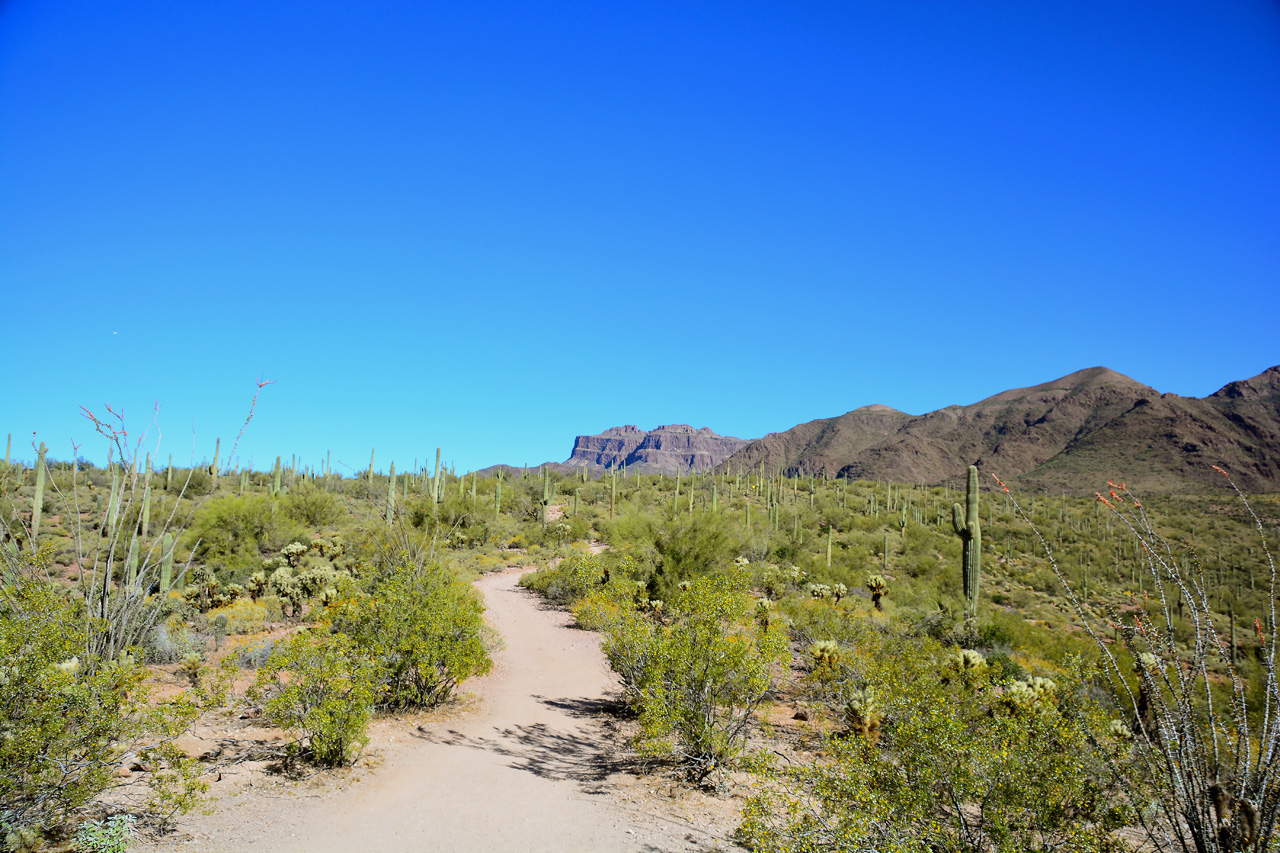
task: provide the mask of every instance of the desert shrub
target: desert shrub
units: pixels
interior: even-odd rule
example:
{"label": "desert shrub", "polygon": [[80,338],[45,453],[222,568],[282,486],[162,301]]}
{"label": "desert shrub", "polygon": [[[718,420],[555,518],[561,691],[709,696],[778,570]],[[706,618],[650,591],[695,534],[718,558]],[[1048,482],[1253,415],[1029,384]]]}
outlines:
{"label": "desert shrub", "polygon": [[262,550],[280,548],[289,537],[289,530],[281,514],[276,513],[271,499],[263,496],[225,496],[208,500],[196,513],[187,534],[187,539],[195,549],[196,558],[206,563],[217,562],[234,571],[255,569],[259,567]]}
{"label": "desert shrub", "polygon": [[534,590],[556,604],[564,606],[579,600],[603,582],[610,565],[610,559],[598,555],[582,555],[565,559],[553,566],[549,566],[522,576],[519,582],[521,586]]}
{"label": "desert shrub", "polygon": [[79,826],[72,841],[71,849],[77,853],[125,853],[129,838],[133,836],[135,819],[131,815],[119,814],[101,821],[95,820],[87,821]]}
{"label": "desert shrub", "polygon": [[0,764],[0,822],[8,831],[35,834],[58,829],[73,815],[119,781],[113,773],[122,753],[119,745],[128,743],[156,764],[154,777],[166,780],[161,787],[152,784],[153,797],[146,808],[162,816],[191,807],[202,787],[189,761],[166,745],[220,697],[185,694],[160,706],[150,705],[144,684],[145,672],[129,654],[110,662],[86,655],[87,621],[77,605],[52,584],[7,570],[0,574]]}
{"label": "desert shrub", "polygon": [[189,632],[184,622],[175,615],[153,629],[152,635],[145,649],[147,662],[157,664],[170,664],[178,662],[185,656],[192,653],[204,654],[205,644],[203,639]]}
{"label": "desert shrub", "polygon": [[[1126,612],[1108,607],[1105,623],[1078,597],[1077,589],[1029,514],[1013,499],[1013,507],[1031,527],[1076,614],[1096,646],[1100,667],[1115,703],[1127,717],[1121,727],[1131,732],[1132,747],[1113,757],[1112,769],[1126,779],[1137,816],[1152,846],[1160,850],[1194,850],[1210,853],[1271,850],[1280,826],[1280,728],[1274,716],[1280,697],[1275,671],[1277,568],[1265,541],[1264,526],[1243,494],[1233,485],[1242,515],[1255,530],[1257,551],[1249,555],[1254,566],[1262,570],[1267,597],[1251,615],[1258,640],[1258,666],[1238,666],[1234,625],[1223,624],[1245,614],[1222,613],[1221,591],[1188,541],[1171,545],[1148,510],[1123,484],[1110,484],[1109,497],[1096,496],[1129,541],[1130,576],[1139,576],[1143,597],[1134,596]],[[1194,629],[1189,645],[1179,645],[1183,608]],[[1176,518],[1162,526],[1184,529],[1185,520]],[[1109,644],[1102,638],[1110,631],[1121,643]]]}
{"label": "desert shrub", "polygon": [[642,726],[641,747],[648,754],[671,755],[699,781],[733,767],[743,750],[750,716],[771,687],[770,665],[784,658],[788,644],[782,631],[763,627],[755,621],[756,601],[746,593],[747,573],[740,568],[724,573],[698,577],[677,588],[658,620],[648,620],[634,610],[625,585],[619,582],[611,602],[590,596],[578,610],[579,618],[599,626],[605,635],[605,652],[630,689]]}
{"label": "desert shrub", "polygon": [[483,640],[483,602],[476,591],[439,563],[418,563],[405,555],[388,561],[370,581],[368,591],[358,592],[349,580],[339,592],[329,614],[333,629],[349,638],[354,648],[370,662],[379,692],[379,704],[390,707],[427,707],[446,701],[458,684],[470,676],[486,674],[492,665]]}
{"label": "desert shrub", "polygon": [[230,604],[210,611],[208,616],[211,621],[220,615],[226,617],[226,633],[231,634],[240,634],[257,632],[263,629],[269,614],[267,607],[248,599],[242,598],[234,601]]}
{"label": "desert shrub", "polygon": [[276,646],[258,672],[251,696],[263,703],[264,718],[278,727],[302,732],[310,758],[322,765],[339,766],[353,762],[368,740],[367,729],[377,695],[377,669],[346,635],[319,629],[300,631]]}
{"label": "desert shrub", "polygon": [[295,487],[281,502],[284,512],[295,521],[310,527],[321,527],[335,523],[343,513],[342,506],[338,499],[303,479]]}
{"label": "desert shrub", "polygon": [[851,733],[826,739],[820,760],[767,771],[761,793],[749,799],[739,837],[751,849],[776,851],[951,850],[988,851],[1120,851],[1129,849],[1115,833],[1131,816],[1094,747],[1114,742],[1109,718],[1085,697],[1080,677],[1000,683],[998,671],[974,655],[959,656],[926,638],[863,630],[855,647],[841,647]]}

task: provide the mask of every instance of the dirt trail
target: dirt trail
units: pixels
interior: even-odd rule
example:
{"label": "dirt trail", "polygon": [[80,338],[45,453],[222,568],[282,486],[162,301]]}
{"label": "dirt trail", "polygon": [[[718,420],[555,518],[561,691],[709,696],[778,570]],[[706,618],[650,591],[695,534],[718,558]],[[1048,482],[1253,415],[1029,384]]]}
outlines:
{"label": "dirt trail", "polygon": [[423,726],[402,725],[413,738],[399,737],[386,754],[386,764],[343,790],[311,791],[278,787],[276,795],[253,789],[219,802],[216,814],[182,820],[180,835],[156,849],[346,853],[353,851],[691,851],[730,846],[691,822],[675,817],[652,797],[636,796],[653,785],[622,772],[618,735],[605,729],[598,712],[616,682],[599,650],[599,635],[567,627],[572,617],[544,606],[534,595],[516,586],[521,569],[486,575],[476,584],[486,597],[488,620],[504,637],[491,674],[465,686],[480,697],[478,708],[451,721]]}

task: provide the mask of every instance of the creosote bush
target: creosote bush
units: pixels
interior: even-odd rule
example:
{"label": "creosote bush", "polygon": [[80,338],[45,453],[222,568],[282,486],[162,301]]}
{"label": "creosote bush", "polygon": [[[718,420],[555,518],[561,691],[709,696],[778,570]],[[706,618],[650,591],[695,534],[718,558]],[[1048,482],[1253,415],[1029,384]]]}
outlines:
{"label": "creosote bush", "polygon": [[265,718],[274,725],[302,732],[309,756],[320,765],[341,766],[353,762],[368,741],[367,728],[379,690],[377,667],[367,659],[348,636],[317,628],[301,630],[275,647],[266,663],[259,669],[252,695],[262,701]]}
{"label": "creosote bush", "polygon": [[642,725],[641,749],[650,755],[670,755],[700,781],[735,766],[743,751],[751,715],[772,687],[772,666],[784,659],[787,647],[785,633],[756,619],[757,603],[747,592],[748,573],[737,566],[724,572],[698,577],[681,584],[661,608],[650,605],[647,613],[638,610],[633,600],[638,585],[620,577],[580,600],[573,610],[581,623],[605,633],[604,650],[614,669],[621,675]]}
{"label": "creosote bush", "polygon": [[328,615],[333,629],[349,637],[356,649],[372,663],[379,688],[379,704],[389,707],[429,707],[445,701],[463,679],[487,673],[492,665],[483,640],[483,604],[478,593],[451,570],[435,562],[423,563],[413,560],[406,551],[394,555],[367,580],[367,591],[358,591],[352,582],[339,589]]}

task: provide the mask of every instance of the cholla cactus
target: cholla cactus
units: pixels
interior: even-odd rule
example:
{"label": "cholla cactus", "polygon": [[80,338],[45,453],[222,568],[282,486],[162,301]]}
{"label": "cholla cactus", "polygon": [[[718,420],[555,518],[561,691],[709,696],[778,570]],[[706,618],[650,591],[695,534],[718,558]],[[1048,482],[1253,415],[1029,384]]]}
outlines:
{"label": "cholla cactus", "polygon": [[1109,735],[1113,738],[1120,741],[1128,741],[1133,739],[1133,732],[1130,726],[1122,720],[1118,719],[1113,719],[1110,724],[1109,731]]}
{"label": "cholla cactus", "polygon": [[247,590],[250,597],[255,601],[267,592],[268,584],[265,571],[259,571],[251,575],[247,580]]}
{"label": "cholla cactus", "polygon": [[692,586],[691,582],[687,580],[679,582],[677,586],[680,591],[685,592],[689,591]]}
{"label": "cholla cactus", "polygon": [[965,649],[957,649],[951,658],[950,664],[952,668],[958,671],[966,684],[970,684],[987,670],[987,663],[985,657],[977,651]]}
{"label": "cholla cactus", "polygon": [[831,587],[825,584],[812,583],[808,585],[807,589],[810,596],[817,599],[825,599],[831,597],[832,591]]}
{"label": "cholla cactus", "polygon": [[1039,703],[1053,698],[1057,685],[1052,680],[1041,677],[1033,677],[1026,681],[1016,680],[1007,685],[1004,692],[1004,698],[1007,704],[1015,710],[1026,710]]}
{"label": "cholla cactus", "polygon": [[1153,676],[1163,670],[1163,668],[1158,657],[1149,652],[1144,652],[1138,656],[1135,662],[1135,672],[1142,674],[1144,672]]}
{"label": "cholla cactus", "polygon": [[874,574],[867,579],[866,586],[872,597],[872,602],[876,610],[882,610],[881,598],[888,593],[888,582],[881,574]]}
{"label": "cholla cactus", "polygon": [[837,582],[831,587],[833,599],[838,602],[847,595],[848,589],[845,584]]}
{"label": "cholla cactus", "polygon": [[816,669],[824,666],[830,668],[838,665],[843,656],[839,643],[833,640],[822,640],[814,642],[808,650]]}
{"label": "cholla cactus", "polygon": [[80,669],[80,661],[76,655],[71,658],[56,665],[58,670],[74,678]]}
{"label": "cholla cactus", "polygon": [[877,742],[883,717],[882,709],[872,687],[853,690],[844,707],[846,722],[852,732],[868,738],[873,743]]}
{"label": "cholla cactus", "polygon": [[198,686],[203,662],[201,655],[195,652],[191,652],[183,656],[179,664],[179,672],[186,676],[192,687]]}
{"label": "cholla cactus", "polygon": [[734,565],[740,568],[744,568],[750,565],[750,559],[744,556],[739,556],[734,559]]}
{"label": "cholla cactus", "polygon": [[285,546],[280,553],[288,562],[289,566],[297,568],[302,558],[311,549],[301,543],[297,542],[293,542]]}
{"label": "cholla cactus", "polygon": [[761,627],[767,630],[770,626],[771,622],[772,613],[776,606],[774,602],[767,598],[757,599],[755,611],[756,619],[760,623]]}
{"label": "cholla cactus", "polygon": [[333,587],[327,587],[319,595],[318,600],[322,606],[327,607],[333,604],[338,598],[338,591]]}

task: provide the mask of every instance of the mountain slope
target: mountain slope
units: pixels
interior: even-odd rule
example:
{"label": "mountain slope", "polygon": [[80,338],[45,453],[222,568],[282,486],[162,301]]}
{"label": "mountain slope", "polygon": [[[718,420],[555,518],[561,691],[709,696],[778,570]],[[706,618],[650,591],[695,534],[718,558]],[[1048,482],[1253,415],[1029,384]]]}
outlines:
{"label": "mountain slope", "polygon": [[1216,477],[1212,464],[1228,469],[1243,489],[1280,491],[1280,366],[1253,378],[1232,383],[1203,400],[1162,393],[1107,368],[1094,367],[1036,386],[1006,391],[967,406],[950,406],[915,418],[883,407],[865,407],[835,418],[817,420],[749,443],[723,465],[732,471],[759,467],[794,473],[932,483],[959,479],[969,463],[1030,488],[1088,494],[1109,479],[1121,479],[1146,491],[1178,491],[1206,484]]}

